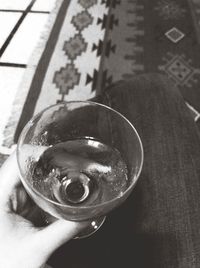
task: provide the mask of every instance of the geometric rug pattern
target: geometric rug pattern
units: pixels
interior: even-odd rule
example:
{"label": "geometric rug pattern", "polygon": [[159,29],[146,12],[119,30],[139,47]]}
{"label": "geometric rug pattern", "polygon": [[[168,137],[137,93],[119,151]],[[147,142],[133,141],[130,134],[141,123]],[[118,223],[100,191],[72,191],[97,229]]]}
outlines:
{"label": "geometric rug pattern", "polygon": [[151,72],[158,72],[166,74],[179,88],[194,118],[199,126],[200,96],[200,1],[194,0],[153,0],[149,1],[141,0],[76,0],[70,1],[58,0],[56,8],[52,14],[48,27],[47,32],[40,41],[40,45],[35,51],[29,62],[28,67],[14,101],[10,117],[5,128],[0,131],[0,153],[10,148],[15,144],[24,125],[33,115],[50,105],[63,101],[72,100],[87,100],[102,92],[106,86],[117,80],[126,79],[134,75]]}

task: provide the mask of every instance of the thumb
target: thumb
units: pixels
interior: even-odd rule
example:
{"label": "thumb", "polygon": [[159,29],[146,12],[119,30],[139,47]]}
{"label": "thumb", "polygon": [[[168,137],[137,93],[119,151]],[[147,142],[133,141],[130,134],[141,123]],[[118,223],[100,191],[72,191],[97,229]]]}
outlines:
{"label": "thumb", "polygon": [[39,241],[41,248],[47,253],[45,254],[50,254],[63,244],[68,241],[74,237],[83,229],[87,226],[88,226],[88,222],[76,222],[59,219],[54,222],[48,226],[39,231],[38,234]]}
{"label": "thumb", "polygon": [[4,163],[0,169],[0,208],[4,210],[7,205],[11,195],[12,195],[12,192],[16,186],[16,185],[20,183],[18,165],[17,167],[16,152],[13,152]]}

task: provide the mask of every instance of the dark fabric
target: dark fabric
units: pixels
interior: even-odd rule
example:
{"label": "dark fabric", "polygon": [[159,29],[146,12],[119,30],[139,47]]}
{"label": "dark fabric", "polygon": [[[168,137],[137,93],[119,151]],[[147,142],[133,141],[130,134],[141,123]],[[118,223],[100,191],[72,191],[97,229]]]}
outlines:
{"label": "dark fabric", "polygon": [[113,85],[105,91],[101,99],[103,103],[109,105],[126,116],[135,126],[142,140],[144,148],[144,164],[141,176],[136,187],[126,202],[108,215],[104,224],[93,236],[80,240],[73,240],[63,246],[51,257],[50,262],[53,267],[88,268],[117,267],[158,268],[195,268],[200,267],[200,138],[195,124],[178,90],[163,76],[153,74],[139,76],[127,81],[121,81]]}

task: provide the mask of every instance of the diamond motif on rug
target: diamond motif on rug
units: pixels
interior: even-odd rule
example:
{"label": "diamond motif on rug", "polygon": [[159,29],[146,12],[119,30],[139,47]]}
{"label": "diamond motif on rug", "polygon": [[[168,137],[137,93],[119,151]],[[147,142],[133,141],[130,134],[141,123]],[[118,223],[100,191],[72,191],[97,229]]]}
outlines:
{"label": "diamond motif on rug", "polygon": [[78,31],[82,31],[82,30],[90,25],[93,21],[93,17],[89,14],[87,10],[85,10],[83,11],[72,18],[72,22],[74,26],[75,26]]}
{"label": "diamond motif on rug", "polygon": [[68,64],[64,67],[63,67],[58,71],[55,74],[53,81],[60,90],[59,93],[62,94],[68,94],[69,90],[73,88],[75,85],[79,83],[80,75],[74,65],[75,64]]}
{"label": "diamond motif on rug", "polygon": [[168,31],[165,33],[165,36],[169,39],[174,43],[176,43],[180,41],[185,35],[185,34],[175,27],[172,28]]}
{"label": "diamond motif on rug", "polygon": [[88,8],[92,7],[93,5],[97,4],[97,0],[79,0],[78,2],[82,7],[87,9]]}
{"label": "diamond motif on rug", "polygon": [[188,66],[186,64],[182,59],[177,57],[177,59],[176,57],[167,68],[167,71],[173,76],[180,82],[183,82],[186,78],[188,76],[192,74],[192,69]]}
{"label": "diamond motif on rug", "polygon": [[162,1],[158,1],[158,3],[156,7],[155,8],[156,11],[158,11],[160,18],[161,16],[164,20],[175,19],[179,19],[185,15],[186,11],[178,4],[175,1],[171,0],[160,0]]}
{"label": "diamond motif on rug", "polygon": [[81,55],[82,52],[86,51],[87,45],[87,44],[84,39],[80,33],[77,34],[69,40],[67,41],[65,41],[63,49],[68,57],[72,60],[74,60],[77,56]]}
{"label": "diamond motif on rug", "polygon": [[197,83],[200,76],[200,69],[193,67],[193,64],[191,59],[186,59],[185,55],[174,55],[171,53],[167,53],[167,57],[162,58],[166,63],[163,65],[159,65],[159,70],[164,71],[170,78],[174,80],[174,82],[178,85],[184,85],[188,87],[191,87],[193,83]]}

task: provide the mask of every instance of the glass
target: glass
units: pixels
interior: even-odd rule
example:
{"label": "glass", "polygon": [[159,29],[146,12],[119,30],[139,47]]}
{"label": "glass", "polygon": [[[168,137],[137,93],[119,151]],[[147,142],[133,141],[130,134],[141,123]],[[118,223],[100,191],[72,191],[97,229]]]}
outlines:
{"label": "glass", "polygon": [[127,199],[134,187],[139,177],[143,163],[143,149],[141,140],[136,130],[130,122],[122,115],[111,108],[104,105],[89,101],[72,101],[51,106],[41,112],[35,116],[27,123],[22,132],[19,139],[17,149],[17,158],[20,171],[21,180],[27,192],[39,207],[43,209],[47,214],[56,218],[60,218],[72,221],[90,221],[91,223],[78,237],[86,237],[95,232],[103,223],[107,214]]}

